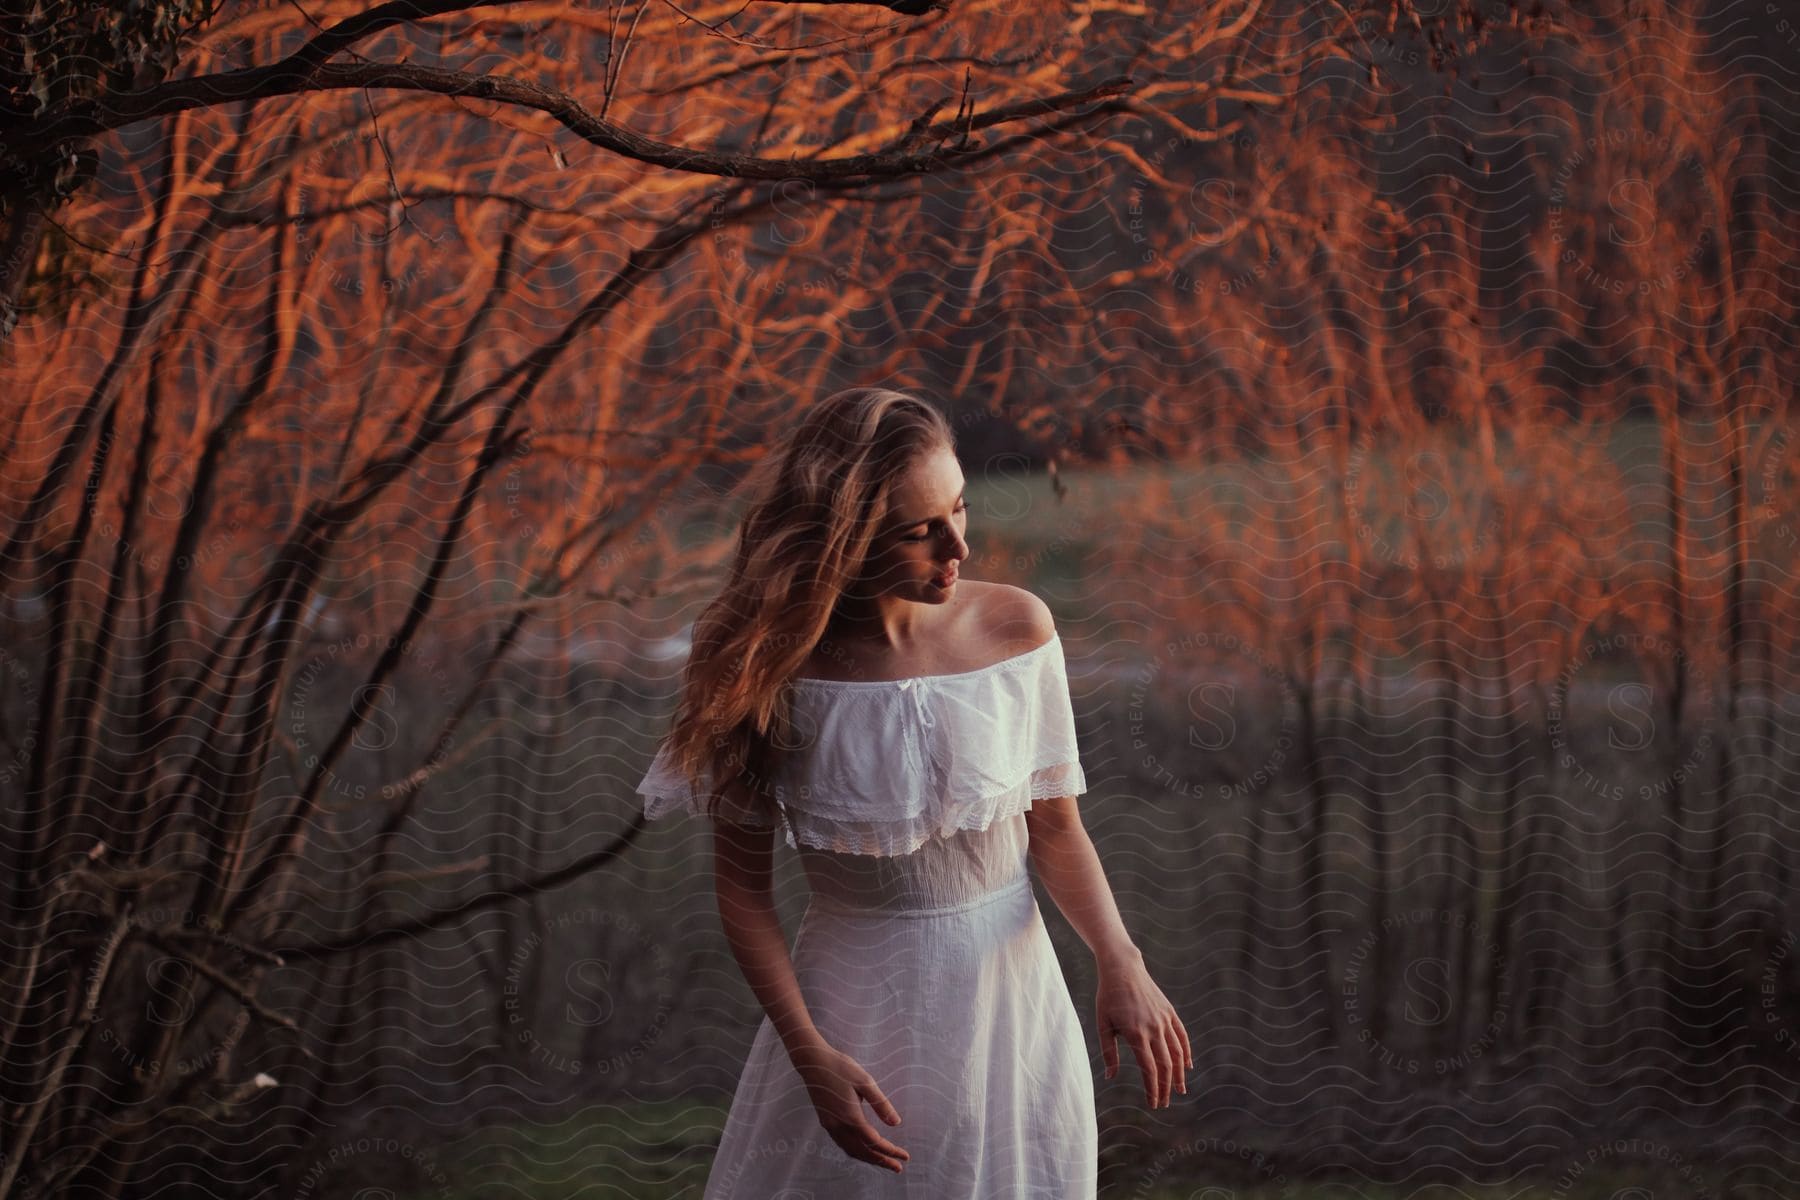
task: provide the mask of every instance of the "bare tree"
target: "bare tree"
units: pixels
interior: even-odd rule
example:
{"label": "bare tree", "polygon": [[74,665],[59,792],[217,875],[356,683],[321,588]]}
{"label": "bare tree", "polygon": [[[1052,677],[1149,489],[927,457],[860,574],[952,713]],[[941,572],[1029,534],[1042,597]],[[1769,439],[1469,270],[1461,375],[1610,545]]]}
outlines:
{"label": "bare tree", "polygon": [[[518,24],[464,11],[504,6],[391,3],[319,28],[251,6],[204,13],[197,41],[174,62],[87,83],[59,74],[31,114],[7,127],[7,245],[26,263],[51,225],[94,252],[95,282],[8,330],[15,379],[40,381],[9,441],[10,516],[0,556],[9,585],[42,615],[18,628],[45,648],[26,715],[35,747],[8,802],[8,936],[2,1194],[78,1187],[112,1195],[129,1190],[151,1127],[212,1119],[274,1089],[307,1106],[302,1071],[247,1071],[247,1047],[268,1036],[292,1065],[318,1057],[344,1018],[310,1030],[258,998],[268,971],[409,938],[472,911],[567,883],[612,861],[637,835],[636,823],[600,852],[493,883],[481,899],[386,921],[376,900],[401,866],[384,849],[370,866],[354,924],[322,942],[283,935],[302,899],[296,874],[334,787],[430,637],[473,638],[492,616],[456,617],[427,629],[447,585],[512,580],[498,630],[442,707],[427,755],[371,795],[388,848],[441,777],[483,689],[531,619],[626,569],[666,480],[645,469],[634,491],[617,473],[660,462],[666,433],[624,402],[625,366],[663,369],[642,343],[689,320],[700,285],[670,268],[770,217],[804,184],[822,213],[844,212],[937,171],[980,169],[1027,145],[1054,145],[1107,115],[1123,76],[1070,88],[992,68],[986,87],[950,62],[876,109],[849,88],[796,121],[795,91],[769,46],[872,60],[909,33],[917,5],[847,7],[832,38],[798,5],[773,5],[761,32],[734,33],[724,9],[699,21],[713,65],[686,63],[683,9],[649,4],[612,29],[573,6],[526,44]],[[322,604],[342,601],[346,581],[385,632],[350,667],[365,674],[322,740],[298,745],[282,719]],[[682,344],[683,357],[741,354],[748,334],[719,325]],[[588,63],[604,65],[597,104],[576,99],[559,80],[592,92]],[[799,242],[770,257],[784,276],[811,251]],[[520,68],[501,76],[479,68],[498,48]],[[541,485],[545,464],[564,464],[555,494]],[[703,437],[683,452],[699,463],[717,450]],[[26,274],[6,276],[9,312]],[[575,146],[597,156],[577,173]]]}
{"label": "bare tree", "polygon": [[[75,1187],[120,1196],[159,1169],[140,1157],[156,1129],[278,1113],[285,1133],[304,1138],[356,1082],[335,1049],[383,1019],[365,993],[401,985],[389,953],[477,913],[506,910],[495,946],[470,951],[497,980],[531,904],[618,861],[639,825],[587,855],[502,858],[504,809],[479,853],[407,862],[405,846],[497,736],[482,703],[518,648],[540,635],[565,654],[583,601],[653,604],[711,567],[665,516],[672,494],[733,477],[788,399],[872,375],[944,387],[966,428],[999,427],[1046,459],[1219,456],[1252,483],[1238,513],[1147,490],[1140,521],[1149,544],[1190,546],[1205,587],[1164,594],[1166,560],[1115,563],[1152,598],[1146,624],[1227,634],[1294,703],[1296,753],[1242,762],[1251,882],[1233,921],[1239,987],[1305,1010],[1308,1057],[1348,1046],[1335,901],[1349,860],[1370,930],[1412,898],[1465,914],[1486,955],[1441,928],[1375,941],[1374,981],[1425,953],[1455,966],[1458,1002],[1429,1031],[1442,1056],[1465,1050],[1488,1007],[1509,1018],[1498,1052],[1520,1055],[1554,1037],[1583,1054],[1582,999],[1556,957],[1569,940],[1610,955],[1619,995],[1663,980],[1637,926],[1689,948],[1726,935],[1734,820],[1762,830],[1763,876],[1781,869],[1770,818],[1728,777],[1716,803],[1683,784],[1657,798],[1667,813],[1717,817],[1680,855],[1656,914],[1571,931],[1556,753],[1538,735],[1568,655],[1620,614],[1681,646],[1728,628],[1732,680],[1781,674],[1778,623],[1761,667],[1750,636],[1784,596],[1752,567],[1767,438],[1741,397],[1775,420],[1795,290],[1781,269],[1797,230],[1756,188],[1770,154],[1675,5],[1247,4],[1191,12],[993,3],[529,6],[419,0],[313,23],[297,7],[150,5],[168,19],[125,29],[50,4],[10,59],[0,192],[8,413],[0,573],[13,603],[8,714],[6,972],[0,999],[0,1195]],[[1666,572],[1635,566],[1592,435],[1608,415],[1655,412],[1671,528]],[[1373,744],[1404,656],[1437,685],[1425,855],[1408,854],[1417,777],[1396,790]],[[1502,766],[1470,783],[1452,759],[1461,695],[1490,684]],[[435,654],[458,662],[405,740],[378,735]],[[1657,110],[1667,59],[1646,60],[1640,20],[1677,48],[1692,104]],[[1706,1011],[1666,990],[1642,1045],[1679,1045]],[[1522,235],[1475,202],[1500,180],[1546,201]],[[1700,558],[1714,533],[1696,487],[1729,496],[1731,550],[1723,573]],[[318,840],[334,819],[368,818],[367,856],[344,863]],[[1743,959],[1708,957],[1689,975],[1715,990],[1743,977]],[[1443,90],[1455,101],[1405,141],[1386,134]],[[1365,1011],[1378,1042],[1412,1020],[1392,997]],[[1698,417],[1725,432],[1701,462],[1677,431]],[[1479,82],[1523,61],[1545,72],[1492,95]],[[331,621],[346,608],[374,637],[364,653]],[[306,1004],[273,1005],[271,980],[299,977]],[[1582,139],[1616,125],[1642,136],[1587,152]],[[104,79],[70,64],[123,45]],[[1580,106],[1599,76],[1619,114]],[[1541,109],[1530,153],[1505,145]],[[1360,831],[1346,860],[1332,830],[1346,818]],[[1620,895],[1598,846],[1597,894]],[[1701,691],[1674,675],[1674,714]],[[1615,350],[1642,376],[1621,389]]]}

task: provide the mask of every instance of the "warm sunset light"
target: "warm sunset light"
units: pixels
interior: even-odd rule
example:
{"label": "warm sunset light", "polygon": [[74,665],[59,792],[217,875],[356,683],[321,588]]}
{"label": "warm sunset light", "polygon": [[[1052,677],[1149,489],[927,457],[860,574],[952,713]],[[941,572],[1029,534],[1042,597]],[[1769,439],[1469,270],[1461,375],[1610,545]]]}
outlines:
{"label": "warm sunset light", "polygon": [[1800,296],[1800,9],[1763,0],[1274,0],[1165,4],[1001,0],[45,1],[8,8],[0,153],[0,1196],[1081,1200],[1617,1200],[1800,1195],[1800,807],[1800,489],[1794,333]]}

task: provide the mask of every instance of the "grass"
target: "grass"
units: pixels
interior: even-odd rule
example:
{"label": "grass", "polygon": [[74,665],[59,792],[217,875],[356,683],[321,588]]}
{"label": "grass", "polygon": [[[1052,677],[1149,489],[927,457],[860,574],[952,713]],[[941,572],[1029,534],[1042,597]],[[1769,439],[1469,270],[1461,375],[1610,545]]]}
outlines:
{"label": "grass", "polygon": [[[725,1115],[719,1107],[670,1101],[592,1108],[562,1121],[534,1124],[526,1121],[489,1126],[438,1152],[438,1185],[394,1192],[398,1200],[465,1200],[501,1196],[529,1200],[673,1200],[700,1197]],[[1260,1185],[1217,1178],[1162,1179],[1151,1189],[1127,1167],[1111,1171],[1099,1193],[1101,1200],[1192,1200],[1196,1195],[1217,1196],[1222,1200],[1612,1200],[1621,1195],[1680,1196],[1698,1200],[1719,1200],[1765,1193],[1742,1190],[1748,1181],[1737,1171],[1735,1188],[1721,1170],[1616,1164],[1595,1166],[1572,1177],[1552,1170],[1500,1184],[1456,1182],[1389,1185],[1369,1182],[1293,1180]]]}
{"label": "grass", "polygon": [[[1670,1175],[1628,1171],[1608,1173],[1590,1172],[1563,1188],[1553,1181],[1535,1182],[1521,1181],[1498,1185],[1452,1183],[1393,1186],[1365,1183],[1305,1183],[1259,1187],[1217,1187],[1218,1200],[1619,1200],[1623,1197],[1683,1197],[1701,1200],[1729,1195],[1710,1177],[1702,1188],[1690,1180],[1674,1180]],[[1145,1192],[1127,1189],[1119,1192],[1100,1191],[1101,1200],[1193,1200],[1197,1196],[1213,1196],[1200,1181]]]}
{"label": "grass", "polygon": [[627,1106],[593,1106],[560,1121],[537,1123],[526,1121],[489,1125],[438,1151],[440,1165],[449,1182],[394,1192],[398,1200],[475,1200],[500,1196],[531,1200],[628,1200],[655,1200],[700,1196],[724,1122],[724,1111],[713,1105],[667,1102],[635,1102]]}

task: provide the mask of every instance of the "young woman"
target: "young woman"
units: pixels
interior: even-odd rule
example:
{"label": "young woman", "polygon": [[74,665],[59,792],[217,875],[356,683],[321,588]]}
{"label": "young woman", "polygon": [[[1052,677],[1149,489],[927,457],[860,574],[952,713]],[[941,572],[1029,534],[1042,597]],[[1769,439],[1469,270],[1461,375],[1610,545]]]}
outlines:
{"label": "young woman", "polygon": [[[736,960],[765,1012],[733,1100],[704,1195],[707,1200],[780,1196],[1082,1199],[1097,1194],[1097,1129],[1091,1071],[1077,1017],[1030,884],[1033,872],[1097,958],[1096,1022],[1109,1078],[1118,1070],[1117,1037],[1137,1054],[1149,1106],[1167,1107],[1193,1061],[1186,1031],[1127,935],[1074,799],[1085,790],[1061,644],[1046,604],[1022,588],[961,578],[967,518],[951,429],[936,408],[900,391],[858,387],[821,402],[760,467],[724,589],[698,618],[673,727],[639,789],[650,817],[686,810],[714,818],[713,862],[719,915]],[[774,830],[795,848],[812,893],[790,954],[771,901]]]}

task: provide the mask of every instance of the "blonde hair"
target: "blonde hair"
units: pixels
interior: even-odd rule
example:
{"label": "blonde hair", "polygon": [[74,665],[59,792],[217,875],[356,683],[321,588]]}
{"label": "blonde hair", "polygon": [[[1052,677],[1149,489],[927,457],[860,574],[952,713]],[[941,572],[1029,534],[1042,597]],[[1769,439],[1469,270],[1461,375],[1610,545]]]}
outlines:
{"label": "blonde hair", "polygon": [[724,587],[698,616],[669,739],[672,766],[701,790],[709,773],[713,785],[703,808],[717,816],[723,781],[735,780],[749,797],[753,811],[771,822],[787,815],[776,799],[772,784],[784,756],[796,749],[791,722],[791,683],[822,637],[846,587],[857,579],[887,511],[890,494],[909,467],[938,448],[954,450],[954,433],[941,411],[918,397],[884,387],[858,387],[838,392],[813,406],[775,449],[757,464],[745,482],[750,497]]}

